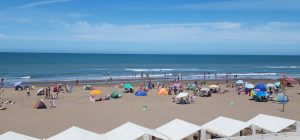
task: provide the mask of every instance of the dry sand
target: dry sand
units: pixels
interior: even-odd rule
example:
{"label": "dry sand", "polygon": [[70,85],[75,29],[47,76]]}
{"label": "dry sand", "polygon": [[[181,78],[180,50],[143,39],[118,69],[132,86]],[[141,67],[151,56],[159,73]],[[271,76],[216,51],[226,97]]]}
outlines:
{"label": "dry sand", "polygon": [[[176,118],[179,118],[192,123],[200,125],[204,124],[214,119],[219,116],[223,116],[245,121],[261,113],[283,117],[293,119],[300,120],[300,88],[298,84],[294,87],[288,88],[286,93],[289,97],[290,101],[286,106],[286,112],[280,112],[282,105],[270,102],[264,102],[262,103],[251,101],[247,95],[237,95],[235,88],[229,88],[229,93],[223,94],[213,94],[212,97],[196,97],[195,104],[181,105],[171,102],[172,96],[156,96],[157,89],[151,90],[146,97],[138,97],[131,94],[126,94],[123,98],[97,102],[93,103],[89,101],[88,91],[84,91],[82,86],[76,86],[71,94],[60,94],[56,102],[57,108],[53,109],[38,110],[33,108],[34,103],[39,99],[44,98],[35,95],[36,90],[31,91],[31,96],[27,97],[25,91],[14,91],[14,89],[5,89],[5,92],[0,95],[0,101],[12,100],[17,103],[7,105],[8,109],[4,111],[0,111],[0,134],[10,131],[14,131],[20,133],[39,138],[47,138],[60,132],[74,125],[98,133],[105,133],[112,129],[117,127],[128,121],[150,128],[156,128]],[[113,92],[113,86],[109,85],[101,85],[97,87],[107,93]],[[142,109],[144,105],[148,106],[148,112]],[[49,100],[46,100],[46,104],[49,105]],[[224,91],[224,84],[222,87]],[[105,96],[103,94],[99,96]],[[186,91],[190,93],[191,91]]]}

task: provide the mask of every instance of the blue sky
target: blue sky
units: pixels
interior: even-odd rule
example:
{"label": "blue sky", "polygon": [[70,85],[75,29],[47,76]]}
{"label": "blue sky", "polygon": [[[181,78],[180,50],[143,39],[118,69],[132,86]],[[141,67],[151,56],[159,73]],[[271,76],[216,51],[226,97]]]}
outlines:
{"label": "blue sky", "polygon": [[300,55],[300,0],[129,0],[18,0],[2,0],[0,3],[0,51],[7,52],[60,52],[83,53],[155,53],[164,54],[168,53],[175,54],[277,54]]}

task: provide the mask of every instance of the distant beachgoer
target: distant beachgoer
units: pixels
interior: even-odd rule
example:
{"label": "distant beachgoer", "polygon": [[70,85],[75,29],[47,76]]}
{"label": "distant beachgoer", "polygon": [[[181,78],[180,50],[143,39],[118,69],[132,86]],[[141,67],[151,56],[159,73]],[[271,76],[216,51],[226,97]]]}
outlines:
{"label": "distant beachgoer", "polygon": [[144,72],[141,72],[141,78],[143,78],[144,74]]}
{"label": "distant beachgoer", "polygon": [[56,108],[55,101],[55,97],[53,96],[55,95],[51,96],[50,101],[50,107],[55,108]]}
{"label": "distant beachgoer", "polygon": [[3,102],[0,106],[0,110],[6,110],[7,108]]}
{"label": "distant beachgoer", "polygon": [[79,82],[79,80],[76,80],[76,84],[80,83]]}
{"label": "distant beachgoer", "polygon": [[30,96],[30,90],[27,86],[26,90],[27,96]]}
{"label": "distant beachgoer", "polygon": [[1,78],[1,83],[4,83],[4,78]]}

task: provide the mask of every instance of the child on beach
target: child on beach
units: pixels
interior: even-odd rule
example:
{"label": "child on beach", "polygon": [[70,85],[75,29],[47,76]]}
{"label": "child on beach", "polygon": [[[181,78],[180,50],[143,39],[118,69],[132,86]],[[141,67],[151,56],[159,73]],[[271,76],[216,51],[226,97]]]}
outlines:
{"label": "child on beach", "polygon": [[30,96],[30,90],[27,86],[26,90],[27,96]]}

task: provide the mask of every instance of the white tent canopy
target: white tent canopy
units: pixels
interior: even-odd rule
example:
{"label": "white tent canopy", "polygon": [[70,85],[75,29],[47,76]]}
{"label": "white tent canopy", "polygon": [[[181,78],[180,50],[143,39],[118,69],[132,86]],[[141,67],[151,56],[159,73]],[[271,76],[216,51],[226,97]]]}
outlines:
{"label": "white tent canopy", "polygon": [[169,139],[169,138],[158,132],[154,130],[149,129],[138,125],[130,122],[128,122],[106,133],[105,136],[108,140],[128,140],[133,140],[141,137],[145,135],[148,135],[165,140]]}
{"label": "white tent canopy", "polygon": [[17,133],[10,131],[5,133],[1,135],[0,136],[0,140],[39,140],[36,138],[32,137]]}
{"label": "white tent canopy", "polygon": [[104,136],[103,136],[99,134],[82,129],[75,126],[72,127],[62,132],[47,139],[48,140],[68,140],[66,139],[75,140],[105,140]]}
{"label": "white tent canopy", "polygon": [[167,136],[173,140],[179,140],[184,138],[200,130],[201,128],[200,126],[192,124],[188,122],[179,119],[175,119],[156,129],[156,131],[157,131]]}
{"label": "white tent canopy", "polygon": [[203,125],[202,124],[202,128],[207,129],[205,130],[211,133],[216,134],[223,137],[230,137],[244,129],[250,126],[250,125],[244,122],[237,120],[228,118],[221,116],[217,118]]}
{"label": "white tent canopy", "polygon": [[286,128],[296,123],[296,122],[297,121],[288,119],[272,116],[261,114],[260,114],[258,115],[247,122],[250,125],[254,125],[258,127],[266,130],[272,132],[277,133]]}

